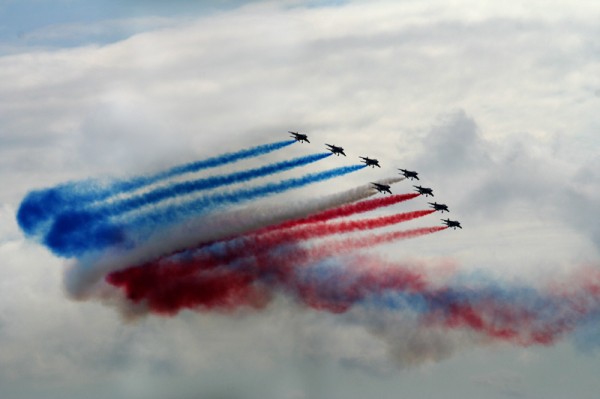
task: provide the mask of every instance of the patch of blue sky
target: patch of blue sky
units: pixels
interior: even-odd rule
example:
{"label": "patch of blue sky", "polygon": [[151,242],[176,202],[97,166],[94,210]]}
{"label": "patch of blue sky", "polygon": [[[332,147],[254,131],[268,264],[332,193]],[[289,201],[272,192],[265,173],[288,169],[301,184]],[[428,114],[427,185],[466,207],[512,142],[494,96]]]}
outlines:
{"label": "patch of blue sky", "polygon": [[290,7],[303,7],[310,8],[331,7],[335,7],[342,6],[350,2],[348,0],[307,0],[299,2],[291,3]]}
{"label": "patch of blue sky", "polygon": [[213,2],[177,0],[168,1],[150,0],[105,0],[101,1],[87,0],[27,0],[23,1],[9,0],[0,3],[0,37],[1,49],[16,51],[20,48],[37,47],[51,47],[58,48],[79,46],[89,44],[106,44],[124,39],[136,33],[154,29],[165,24],[167,19],[194,18],[230,10],[257,2],[248,0],[224,0]]}

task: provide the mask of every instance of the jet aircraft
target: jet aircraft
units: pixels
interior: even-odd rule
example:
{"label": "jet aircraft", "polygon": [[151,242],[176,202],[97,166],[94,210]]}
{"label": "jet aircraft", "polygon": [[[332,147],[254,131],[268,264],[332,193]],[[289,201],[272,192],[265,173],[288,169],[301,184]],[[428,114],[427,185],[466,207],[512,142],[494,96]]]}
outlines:
{"label": "jet aircraft", "polygon": [[418,172],[414,171],[410,171],[405,169],[397,169],[401,171],[405,178],[407,178],[412,180],[414,179],[419,180],[418,176]]}
{"label": "jet aircraft", "polygon": [[304,141],[308,143],[310,143],[310,141],[308,139],[306,134],[302,134],[297,132],[288,131],[289,134],[290,132],[292,136],[291,137],[295,138],[295,140],[300,142]]}
{"label": "jet aircraft", "polygon": [[449,219],[441,219],[445,225],[454,229],[454,231],[457,227],[461,229],[463,229],[458,221],[453,221]]}
{"label": "jet aircraft", "polygon": [[390,189],[390,185],[383,184],[377,183],[371,183],[375,189],[381,193],[385,193],[386,192],[390,194],[392,194],[391,190]]}
{"label": "jet aircraft", "polygon": [[343,148],[338,146],[327,144],[325,145],[330,148],[328,148],[328,150],[335,154],[339,156],[340,154],[346,156],[346,155]]}
{"label": "jet aircraft", "polygon": [[377,159],[371,159],[368,157],[358,157],[362,159],[364,163],[368,166],[372,166],[372,167],[376,166],[380,168],[381,167]]}
{"label": "jet aircraft", "polygon": [[444,204],[439,204],[436,202],[432,203],[428,202],[428,204],[432,206],[432,208],[436,211],[440,211],[442,214],[444,211],[449,212],[448,206]]}
{"label": "jet aircraft", "polygon": [[420,194],[425,196],[429,196],[429,195],[433,197],[434,196],[433,192],[431,188],[429,188],[418,186],[412,186],[414,187],[418,190],[415,190]]}

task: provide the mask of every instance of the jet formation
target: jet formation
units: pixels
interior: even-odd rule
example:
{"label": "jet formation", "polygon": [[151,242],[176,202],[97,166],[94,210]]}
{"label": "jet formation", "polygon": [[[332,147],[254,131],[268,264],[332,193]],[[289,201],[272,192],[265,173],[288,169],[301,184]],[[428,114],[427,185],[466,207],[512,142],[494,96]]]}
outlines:
{"label": "jet formation", "polygon": [[[412,180],[420,180],[418,176],[418,172],[399,168],[400,174],[404,176],[404,178]],[[337,156],[341,155],[346,156],[344,148],[331,144],[325,144],[329,151]],[[379,192],[392,194],[390,187],[390,185],[371,182],[372,186]],[[414,187],[419,194],[426,197],[430,196],[434,196],[432,188],[425,187],[414,185]],[[445,204],[439,204],[436,202],[428,202],[428,203],[434,211],[449,212],[449,207]],[[367,157],[359,157],[366,166],[377,167],[381,168],[378,160]],[[296,141],[310,143],[306,134],[290,131],[288,131]],[[441,219],[444,225],[455,230],[458,228],[462,229],[460,222],[448,219]]]}

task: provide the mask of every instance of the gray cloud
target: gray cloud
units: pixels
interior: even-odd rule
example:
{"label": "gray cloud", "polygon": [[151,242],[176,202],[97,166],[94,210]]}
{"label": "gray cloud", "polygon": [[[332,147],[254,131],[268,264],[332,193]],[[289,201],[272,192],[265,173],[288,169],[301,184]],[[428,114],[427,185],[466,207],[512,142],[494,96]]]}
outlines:
{"label": "gray cloud", "polygon": [[[455,355],[466,347],[464,336],[432,331],[424,338],[409,326],[385,321],[367,328],[335,316],[301,310],[287,303],[277,304],[265,314],[227,316],[187,313],[172,319],[149,318],[125,325],[112,309],[93,303],[69,302],[60,288],[64,263],[37,245],[25,241],[14,222],[14,213],[27,190],[88,177],[142,173],[259,142],[276,140],[289,129],[307,130],[315,146],[290,148],[288,155],[301,155],[331,141],[344,146],[352,159],[364,154],[380,158],[383,171],[367,171],[339,184],[355,185],[395,173],[398,167],[422,170],[423,180],[468,228],[461,232],[389,248],[391,257],[451,256],[468,266],[502,265],[492,271],[500,275],[528,272],[547,260],[569,265],[574,261],[597,258],[600,245],[597,118],[600,65],[597,52],[598,8],[588,4],[565,5],[558,2],[524,8],[505,4],[476,6],[468,2],[452,7],[436,1],[425,5],[397,3],[354,3],[334,8],[281,7],[264,3],[191,21],[171,20],[168,28],[138,34],[113,44],[51,50],[22,48],[14,54],[0,57],[0,244],[0,385],[9,397],[31,397],[43,391],[47,397],[91,397],[108,385],[114,397],[145,397],[168,393],[192,396],[203,387],[214,396],[282,397],[284,393],[310,394],[291,374],[316,363],[324,373],[336,373],[340,364],[324,367],[339,360],[344,370],[370,370],[381,378],[398,373],[397,366],[449,359],[430,373],[443,381],[444,364],[467,368]],[[227,388],[220,370],[250,374],[256,368],[267,371]],[[331,392],[350,397],[362,394],[340,384]],[[567,383],[597,387],[582,374]],[[258,383],[265,375],[277,380],[271,391]],[[319,186],[304,195],[317,195],[332,188]],[[56,30],[63,35],[74,31],[69,26]],[[570,353],[570,360],[583,368],[577,356]],[[396,366],[386,357],[391,347]]]}

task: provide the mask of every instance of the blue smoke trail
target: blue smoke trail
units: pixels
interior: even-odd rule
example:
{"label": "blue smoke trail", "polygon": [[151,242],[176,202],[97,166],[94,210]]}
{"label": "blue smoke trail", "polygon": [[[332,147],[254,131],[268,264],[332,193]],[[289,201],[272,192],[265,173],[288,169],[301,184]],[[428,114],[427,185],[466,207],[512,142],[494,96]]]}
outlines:
{"label": "blue smoke trail", "polygon": [[134,245],[127,240],[132,234],[145,238],[157,230],[226,205],[234,205],[269,195],[275,194],[344,175],[364,168],[366,164],[342,167],[289,179],[252,188],[241,189],[230,192],[210,195],[179,205],[173,205],[146,215],[136,217],[125,223],[118,224],[107,220],[98,221],[93,213],[89,212],[78,211],[65,213],[57,217],[44,239],[44,244],[54,253],[59,256],[70,257],[76,257],[92,251],[99,251],[111,246],[122,245]]}
{"label": "blue smoke trail", "polygon": [[[523,346],[536,345],[549,345],[572,331],[579,332],[588,327],[591,322],[597,321],[600,313],[599,291],[593,287],[577,286],[579,279],[567,284],[575,284],[568,295],[548,289],[544,290],[520,283],[498,282],[490,277],[484,278],[478,273],[461,274],[439,287],[423,285],[422,275],[410,273],[405,275],[402,268],[369,269],[361,270],[350,262],[326,263],[294,269],[294,277],[301,284],[292,284],[292,290],[301,289],[295,292],[326,308],[343,311],[359,304],[371,310],[397,311],[410,310],[428,323],[434,322],[449,328],[468,328],[486,335],[490,338],[512,342]],[[595,342],[592,335],[590,343]]]}
{"label": "blue smoke trail", "polygon": [[198,191],[212,189],[226,185],[238,183],[284,171],[318,161],[332,155],[332,153],[319,153],[267,165],[249,170],[178,183],[165,187],[159,188],[144,194],[92,209],[75,209],[62,212],[57,216],[46,237],[45,242],[52,243],[52,247],[63,247],[73,245],[68,241],[72,239],[80,246],[80,237],[88,241],[88,246],[95,247],[103,247],[113,241],[120,242],[124,239],[120,228],[115,228],[116,224],[109,222],[109,218],[146,206],[153,205],[165,199],[191,194]]}
{"label": "blue smoke trail", "polygon": [[204,160],[178,166],[151,176],[143,176],[121,181],[105,184],[92,180],[66,183],[52,188],[37,190],[28,193],[21,203],[17,215],[18,224],[27,236],[40,236],[47,229],[51,219],[64,210],[71,209],[75,206],[82,207],[94,202],[103,200],[115,195],[132,191],[147,185],[185,173],[190,173],[231,163],[244,159],[266,154],[290,145],[296,142],[295,140],[286,140],[221,155]]}
{"label": "blue smoke trail", "polygon": [[[118,216],[126,212],[138,209],[145,206],[153,205],[168,198],[191,194],[198,191],[211,189],[231,184],[238,183],[284,171],[318,161],[332,155],[331,153],[321,153],[301,157],[259,167],[254,169],[173,184],[173,185],[156,189],[147,193],[138,196],[107,204],[97,208],[89,209],[77,208],[62,212],[57,217],[52,226],[50,234],[54,235],[56,231],[67,232],[71,236],[78,230],[90,239],[108,236],[107,240],[111,241],[111,237],[121,237],[111,229],[105,230],[101,226],[109,226],[108,222],[111,217]],[[56,241],[59,237],[53,237],[52,242]]]}
{"label": "blue smoke trail", "polygon": [[225,175],[221,175],[177,183],[170,186],[158,188],[149,192],[130,198],[107,204],[99,208],[94,208],[93,213],[100,217],[113,217],[146,206],[155,204],[163,200],[200,191],[208,190],[224,186],[248,181],[257,178],[266,176],[309,164],[323,159],[332,155],[332,153],[319,153],[267,165],[253,169],[233,173]]}
{"label": "blue smoke trail", "polygon": [[182,174],[195,172],[228,164],[244,159],[250,158],[266,154],[290,145],[296,142],[295,140],[286,140],[284,141],[262,145],[248,149],[246,149],[236,152],[223,154],[215,157],[175,167],[171,169],[149,177],[141,177],[123,182],[116,188],[120,192],[125,192],[134,190],[146,185],[153,184],[161,180],[170,178]]}
{"label": "blue smoke trail", "polygon": [[153,226],[176,223],[191,216],[196,216],[226,205],[234,205],[270,195],[276,194],[333,178],[341,176],[364,168],[366,165],[362,164],[336,168],[321,172],[312,173],[301,177],[288,179],[278,182],[270,183],[257,187],[237,190],[233,192],[229,192],[216,194],[194,200],[181,205],[175,205],[154,213],[133,219],[129,224],[134,226],[145,225]]}

